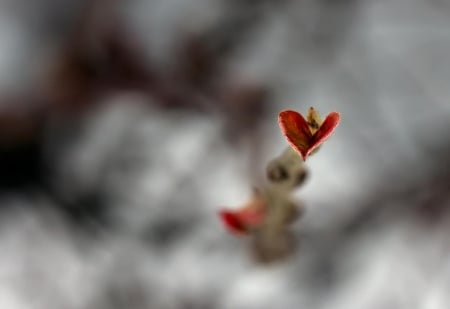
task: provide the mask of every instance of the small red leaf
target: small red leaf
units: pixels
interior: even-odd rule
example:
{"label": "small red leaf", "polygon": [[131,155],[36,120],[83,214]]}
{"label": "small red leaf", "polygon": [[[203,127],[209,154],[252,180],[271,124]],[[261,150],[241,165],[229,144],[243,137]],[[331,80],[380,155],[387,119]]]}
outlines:
{"label": "small red leaf", "polygon": [[307,155],[308,155],[321,144],[331,135],[338,124],[340,119],[340,114],[336,112],[331,112],[326,118],[320,127],[317,131],[313,136],[312,141],[308,150]]}
{"label": "small red leaf", "polygon": [[222,221],[228,230],[234,233],[239,234],[248,234],[252,228],[258,227],[260,225],[264,222],[266,215],[266,210],[265,201],[259,197],[254,197],[249,203],[245,205],[241,208],[236,210],[223,210],[219,212],[219,217],[220,215]]}
{"label": "small red leaf", "polygon": [[279,117],[279,123],[282,133],[284,134],[292,148],[298,152],[305,161],[309,154],[322,144],[332,133],[338,124],[340,117],[339,113],[335,112],[330,113],[314,134],[312,134],[307,122],[300,113],[290,110],[280,112]]}
{"label": "small red leaf", "polygon": [[239,234],[245,234],[248,232],[246,228],[242,223],[239,218],[237,214],[233,212],[225,210],[224,210],[219,213],[219,214],[224,224],[228,230],[234,233]]}
{"label": "small red leaf", "polygon": [[287,139],[289,143],[303,158],[305,160],[308,154],[308,150],[312,139],[312,135],[308,126],[307,122],[300,113],[290,110],[280,112],[278,119],[280,128]]}

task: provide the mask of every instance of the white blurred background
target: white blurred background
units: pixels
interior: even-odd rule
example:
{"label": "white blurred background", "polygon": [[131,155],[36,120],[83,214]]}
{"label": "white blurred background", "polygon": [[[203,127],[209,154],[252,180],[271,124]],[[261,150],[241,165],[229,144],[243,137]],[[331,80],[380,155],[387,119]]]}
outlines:
{"label": "white blurred background", "polygon": [[[160,309],[297,309],[362,309],[450,309],[450,2],[445,0],[244,0],[137,0],[131,1],[1,0],[0,13],[0,309],[88,309],[143,308]],[[253,260],[248,239],[233,237],[223,227],[216,212],[223,207],[237,207],[249,198],[252,187],[264,181],[265,164],[288,146],[277,125],[277,113],[284,108],[305,112],[312,105],[323,115],[335,110],[341,113],[341,124],[319,153],[308,160],[309,179],[295,195],[306,206],[306,213],[293,227],[298,240],[294,256],[267,265]]]}

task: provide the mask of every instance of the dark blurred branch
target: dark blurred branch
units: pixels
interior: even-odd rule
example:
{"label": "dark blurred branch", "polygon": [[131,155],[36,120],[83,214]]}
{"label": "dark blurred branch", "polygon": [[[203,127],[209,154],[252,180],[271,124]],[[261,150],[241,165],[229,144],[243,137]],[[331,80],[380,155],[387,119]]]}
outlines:
{"label": "dark blurred branch", "polygon": [[[64,205],[74,217],[83,217],[84,211],[91,215],[93,210],[102,208],[102,188],[95,188],[81,196],[68,200],[52,187],[50,158],[43,158],[43,149],[49,137],[45,130],[52,129],[62,133],[57,138],[64,138],[64,134],[76,131],[79,123],[105,97],[121,91],[137,91],[149,98],[148,102],[164,109],[183,109],[187,111],[220,114],[225,118],[227,140],[235,144],[249,143],[254,150],[251,157],[253,164],[257,164],[262,140],[259,136],[259,127],[264,116],[270,91],[263,85],[250,82],[238,83],[233,76],[225,76],[226,54],[241,44],[240,36],[255,22],[252,15],[242,16],[237,7],[229,7],[233,17],[229,20],[218,24],[217,28],[206,30],[202,35],[190,35],[179,38],[182,42],[173,71],[161,72],[145,54],[139,43],[121,22],[119,1],[96,0],[84,2],[85,6],[70,27],[68,38],[61,47],[60,52],[39,83],[39,90],[1,99],[8,107],[15,101],[28,108],[14,110],[10,109],[2,110],[0,114],[2,130],[0,134],[0,162],[9,168],[3,170],[4,184],[8,183],[8,189],[21,189],[23,184],[29,184],[33,187],[46,190],[58,203]],[[239,19],[240,31],[236,32],[225,30]]]}

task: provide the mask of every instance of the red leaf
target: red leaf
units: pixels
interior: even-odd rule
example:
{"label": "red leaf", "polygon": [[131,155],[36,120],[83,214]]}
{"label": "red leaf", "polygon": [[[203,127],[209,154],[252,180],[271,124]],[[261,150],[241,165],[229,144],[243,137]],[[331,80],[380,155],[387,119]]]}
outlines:
{"label": "red leaf", "polygon": [[236,213],[230,211],[224,210],[219,213],[219,214],[224,224],[228,230],[234,233],[239,234],[247,234],[248,232],[247,228],[244,226],[239,217]]}
{"label": "red leaf", "polygon": [[339,123],[340,118],[340,114],[336,112],[331,112],[326,118],[318,130],[313,136],[313,138],[309,149],[307,153],[308,155],[316,148],[326,140],[333,132]]}
{"label": "red leaf", "polygon": [[253,200],[242,208],[234,211],[232,210],[223,210],[219,212],[219,217],[220,215],[222,221],[228,230],[234,233],[239,234],[248,234],[252,228],[254,228],[262,224],[266,216],[266,209],[264,205],[261,200],[258,198]]}
{"label": "red leaf", "polygon": [[279,120],[279,125],[283,133],[287,139],[289,143],[303,158],[305,161],[307,154],[312,139],[312,135],[308,126],[307,122],[300,113],[291,110],[288,110],[280,112],[278,120]]}
{"label": "red leaf", "polygon": [[340,117],[339,113],[335,112],[330,113],[317,131],[313,135],[311,132],[307,122],[301,114],[295,111],[289,110],[280,112],[279,117],[279,124],[282,132],[287,139],[292,148],[298,152],[302,157],[304,161],[310,153],[324,142],[332,133],[338,124]]}

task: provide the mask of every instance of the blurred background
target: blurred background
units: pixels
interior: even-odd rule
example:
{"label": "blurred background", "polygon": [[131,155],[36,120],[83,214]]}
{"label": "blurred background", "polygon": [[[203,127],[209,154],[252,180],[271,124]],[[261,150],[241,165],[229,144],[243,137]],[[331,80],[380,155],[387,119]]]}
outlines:
{"label": "blurred background", "polygon": [[[449,0],[138,0],[130,1],[104,0],[1,0],[0,5],[0,309],[88,309],[117,308],[194,309],[394,308],[450,308],[450,6]],[[319,153],[308,160],[309,180],[294,195],[306,208],[306,213],[294,226],[296,254],[272,264],[259,264],[252,256],[248,239],[233,237],[223,227],[216,212],[223,207],[236,207],[248,200],[253,186],[264,184],[266,163],[288,147],[277,125],[277,113],[284,108],[304,112],[312,105],[323,115],[335,110],[341,112],[341,124]]]}

